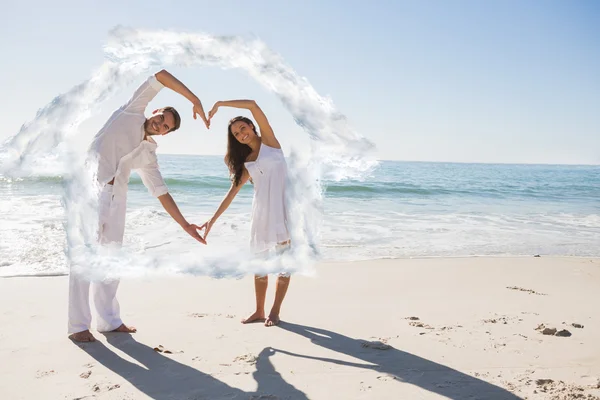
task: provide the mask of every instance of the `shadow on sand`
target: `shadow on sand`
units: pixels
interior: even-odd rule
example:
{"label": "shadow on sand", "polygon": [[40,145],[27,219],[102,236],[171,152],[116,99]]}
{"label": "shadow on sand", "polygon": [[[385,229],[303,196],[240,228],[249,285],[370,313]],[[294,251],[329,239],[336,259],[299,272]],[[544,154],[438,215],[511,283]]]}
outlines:
{"label": "shadow on sand", "polygon": [[161,400],[183,399],[188,400],[213,399],[267,399],[271,398],[294,399],[309,399],[305,394],[286,382],[274,368],[269,358],[273,354],[270,348],[265,349],[259,354],[253,376],[259,386],[255,392],[247,392],[231,386],[210,375],[175,360],[153,350],[153,348],[138,342],[131,335],[110,333],[106,335],[108,343],[127,354],[143,366],[133,363],[122,358],[99,341],[81,348],[98,362],[128,381],[139,390],[152,399]]}
{"label": "shadow on sand", "polygon": [[467,399],[505,400],[513,400],[522,398],[500,387],[445,366],[409,353],[391,347],[385,350],[362,347],[365,341],[348,337],[341,334],[318,328],[282,322],[280,328],[305,337],[318,346],[365,361],[370,364],[355,363],[329,358],[317,357],[299,354],[279,349],[273,349],[273,351],[292,356],[306,358],[341,365],[373,370],[390,376],[398,381],[417,386],[430,392],[435,393],[450,399],[462,400]]}
{"label": "shadow on sand", "polygon": [[521,398],[502,388],[448,367],[392,347],[382,350],[364,347],[364,341],[323,329],[283,322],[280,328],[307,338],[315,345],[365,361],[365,364],[348,362],[332,358],[318,357],[296,353],[282,349],[264,348],[259,355],[253,376],[259,386],[255,392],[247,392],[231,386],[208,374],[174,360],[135,340],[131,335],[121,334],[106,334],[107,342],[139,362],[143,367],[120,357],[100,342],[85,346],[83,350],[100,363],[129,382],[140,391],[155,400],[178,399],[194,400],[203,399],[308,399],[307,395],[284,380],[271,363],[270,356],[277,353],[378,372],[392,377],[400,383],[410,384],[447,398],[456,400],[471,399],[515,400]]}

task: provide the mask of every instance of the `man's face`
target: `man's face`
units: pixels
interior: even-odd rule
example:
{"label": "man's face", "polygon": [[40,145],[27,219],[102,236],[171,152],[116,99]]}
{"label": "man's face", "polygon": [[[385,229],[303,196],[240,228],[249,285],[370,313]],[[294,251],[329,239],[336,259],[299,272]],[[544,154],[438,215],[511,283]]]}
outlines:
{"label": "man's face", "polygon": [[172,113],[168,111],[163,112],[157,112],[151,117],[147,119],[144,125],[145,130],[148,135],[164,135],[168,133],[175,125],[174,117]]}

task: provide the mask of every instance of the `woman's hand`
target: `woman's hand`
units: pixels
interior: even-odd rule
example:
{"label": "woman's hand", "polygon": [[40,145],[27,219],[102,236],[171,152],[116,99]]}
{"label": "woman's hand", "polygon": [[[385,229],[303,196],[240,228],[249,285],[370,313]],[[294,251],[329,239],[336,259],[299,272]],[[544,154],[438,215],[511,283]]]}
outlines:
{"label": "woman's hand", "polygon": [[219,103],[221,102],[216,102],[213,106],[213,108],[209,111],[208,118],[210,124],[210,119],[212,119],[212,118],[216,113],[221,104]]}
{"label": "woman's hand", "polygon": [[211,218],[201,226],[200,226],[199,230],[205,229],[203,240],[206,242],[206,239],[214,223],[214,222],[213,218]]}

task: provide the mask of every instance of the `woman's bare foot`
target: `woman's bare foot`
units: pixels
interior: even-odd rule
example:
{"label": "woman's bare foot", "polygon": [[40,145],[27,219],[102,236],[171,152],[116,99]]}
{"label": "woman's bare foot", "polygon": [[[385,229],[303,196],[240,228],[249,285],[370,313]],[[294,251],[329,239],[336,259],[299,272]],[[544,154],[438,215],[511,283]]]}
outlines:
{"label": "woman's bare foot", "polygon": [[121,324],[119,327],[112,331],[113,332],[132,333],[138,332],[136,331],[138,330],[134,327],[130,327],[125,325],[126,324]]}
{"label": "woman's bare foot", "polygon": [[263,322],[265,321],[265,317],[264,312],[256,311],[256,312],[241,321],[244,324],[252,323],[257,322]]}
{"label": "woman's bare foot", "polygon": [[279,325],[280,321],[280,320],[278,315],[271,314],[266,320],[265,322],[265,326],[269,327]]}
{"label": "woman's bare foot", "polygon": [[96,340],[89,330],[85,330],[85,331],[74,333],[70,335],[69,336],[69,340],[70,339],[76,342],[93,342]]}

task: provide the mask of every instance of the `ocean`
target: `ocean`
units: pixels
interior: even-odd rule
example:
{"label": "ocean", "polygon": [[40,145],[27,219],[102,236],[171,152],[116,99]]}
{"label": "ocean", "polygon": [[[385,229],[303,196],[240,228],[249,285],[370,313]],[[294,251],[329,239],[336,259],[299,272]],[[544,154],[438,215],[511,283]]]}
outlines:
{"label": "ocean", "polygon": [[[325,181],[322,205],[322,223],[319,233],[319,259],[325,261],[344,261],[386,258],[481,256],[600,256],[600,166],[477,164],[382,161],[364,180]],[[63,178],[55,176],[12,179],[0,176],[0,276],[29,275],[60,275],[68,272],[65,254],[65,212],[61,202],[64,186]],[[165,212],[158,201],[147,193],[138,176],[133,174],[129,186],[125,247],[137,252],[174,255],[186,253],[190,248],[205,254],[229,252],[248,248],[252,194],[252,186],[247,184],[211,231],[206,247],[190,239]],[[229,188],[230,182],[221,156],[159,155],[161,170],[172,195],[188,221],[200,225],[210,217]]]}

